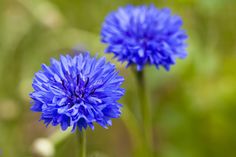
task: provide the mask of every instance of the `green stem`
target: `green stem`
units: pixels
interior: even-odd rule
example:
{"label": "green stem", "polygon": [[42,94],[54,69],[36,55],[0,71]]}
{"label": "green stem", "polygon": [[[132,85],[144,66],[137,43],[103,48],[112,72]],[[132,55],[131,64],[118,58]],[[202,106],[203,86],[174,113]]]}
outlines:
{"label": "green stem", "polygon": [[146,88],[145,80],[144,76],[144,72],[142,71],[135,71],[138,85],[137,84],[138,90],[138,95],[140,103],[141,116],[142,120],[142,125],[145,143],[145,149],[148,156],[152,156],[152,135],[151,118],[150,105],[148,102],[148,98]]}
{"label": "green stem", "polygon": [[82,131],[77,131],[77,135],[79,144],[79,150],[78,157],[86,157],[86,133],[83,129]]}

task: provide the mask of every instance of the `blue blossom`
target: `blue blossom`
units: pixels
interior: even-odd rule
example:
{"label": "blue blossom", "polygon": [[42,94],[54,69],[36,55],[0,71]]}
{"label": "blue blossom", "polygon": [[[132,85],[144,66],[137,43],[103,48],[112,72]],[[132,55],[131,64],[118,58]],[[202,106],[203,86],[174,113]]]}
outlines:
{"label": "blue blossom", "polygon": [[123,77],[119,76],[114,65],[106,61],[105,57],[98,59],[95,57],[91,57],[88,53],[84,53],[72,57],[68,55],[64,56],[61,56],[59,61],[55,59],[51,59],[49,66],[42,64],[42,70],[36,73],[32,85],[34,90],[30,95],[33,100],[31,110],[35,112],[41,112],[41,118],[47,126],[50,124],[54,126],[60,125],[62,130],[65,130],[71,126],[73,131],[78,128],[80,130],[88,128],[94,129],[94,123],[97,123],[106,128],[111,125],[111,118],[118,118],[121,113],[120,109],[122,105],[117,102],[124,94],[124,90],[120,87],[124,80]]}
{"label": "blue blossom", "polygon": [[154,5],[146,6],[136,6],[128,5],[128,6],[120,8],[116,11],[109,14],[106,18],[101,31],[101,41],[104,43],[108,44],[108,45],[105,51],[107,53],[114,53],[114,57],[123,62],[127,62],[127,66],[132,65],[137,65],[137,70],[141,71],[146,64],[155,65],[158,70],[161,65],[167,70],[169,70],[171,65],[175,64],[176,57],[182,59],[187,56],[185,39],[186,41],[187,37],[185,32],[182,28],[182,21],[180,17],[175,15],[171,15],[171,10],[167,8],[161,9],[157,9]]}

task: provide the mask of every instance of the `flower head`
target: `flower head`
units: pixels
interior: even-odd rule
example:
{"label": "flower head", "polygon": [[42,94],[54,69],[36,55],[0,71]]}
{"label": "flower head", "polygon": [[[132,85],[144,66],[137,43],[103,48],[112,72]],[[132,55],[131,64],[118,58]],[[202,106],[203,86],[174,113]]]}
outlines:
{"label": "flower head", "polygon": [[155,65],[157,69],[162,65],[166,70],[170,70],[170,65],[174,64],[176,58],[185,58],[187,54],[185,49],[186,45],[185,41],[187,37],[184,30],[181,29],[182,21],[180,17],[175,15],[171,15],[171,10],[167,8],[161,9],[157,9],[154,5],[146,6],[134,6],[128,5],[128,6],[121,8],[114,12],[111,12],[106,18],[102,28],[101,34],[101,38],[102,42],[108,44],[106,51],[108,53],[114,53],[114,57],[116,57],[119,61],[123,62],[127,62],[127,66],[134,64],[137,65],[137,70],[142,70],[145,64]]}
{"label": "flower head", "polygon": [[30,95],[33,100],[33,104],[30,110],[37,112],[41,112],[41,120],[43,120],[46,125],[52,124],[53,126],[60,125],[63,131],[72,125],[72,131],[74,131],[77,127],[79,130],[86,129],[88,125],[90,128],[94,129],[94,124],[95,122],[106,128],[107,126],[111,125],[111,118],[118,118],[121,113],[120,109],[121,105],[117,102],[124,94],[124,90],[120,87],[124,80],[123,77],[119,76],[114,65],[106,61],[104,57],[99,59],[92,57],[87,53],[72,57],[68,55],[66,56],[61,56],[59,61],[55,59],[51,59],[51,65],[49,66],[43,64],[41,70],[35,74],[32,86],[33,86],[34,90]]}

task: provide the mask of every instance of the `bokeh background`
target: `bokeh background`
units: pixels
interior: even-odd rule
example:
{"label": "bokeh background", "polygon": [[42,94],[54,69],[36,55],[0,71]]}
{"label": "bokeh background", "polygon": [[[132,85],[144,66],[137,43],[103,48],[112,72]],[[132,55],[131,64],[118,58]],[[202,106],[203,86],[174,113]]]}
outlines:
{"label": "bokeh background", "polygon": [[[154,4],[158,7],[168,7],[183,18],[185,28],[189,36],[188,43],[188,57],[184,60],[178,60],[177,64],[168,72],[150,67],[145,68],[145,74],[150,101],[152,105],[155,156],[160,157],[236,157],[236,151],[236,58],[236,0],[158,0],[154,1],[146,0],[60,0],[0,0],[0,157],[41,157],[43,150],[45,155],[58,157],[75,156],[76,152],[76,136],[68,132],[62,133],[58,128],[46,127],[38,121],[40,114],[30,112],[30,99],[28,95],[32,90],[31,83],[34,73],[40,69],[41,63],[49,63],[49,58],[54,57],[59,58],[59,54],[72,53],[71,47],[81,50],[88,50],[101,56],[105,47],[100,41],[99,36],[102,22],[109,12],[127,4]],[[97,125],[94,131],[88,130],[88,156],[93,157],[130,157],[134,155],[136,137],[130,136],[135,134],[137,128],[127,120],[127,112],[119,119],[113,120],[113,126],[108,129],[104,129]],[[120,102],[138,118],[137,84],[130,69],[126,69],[106,54],[107,58],[117,65],[125,79],[124,88],[126,88],[126,94]],[[54,144],[54,149],[47,143]]]}

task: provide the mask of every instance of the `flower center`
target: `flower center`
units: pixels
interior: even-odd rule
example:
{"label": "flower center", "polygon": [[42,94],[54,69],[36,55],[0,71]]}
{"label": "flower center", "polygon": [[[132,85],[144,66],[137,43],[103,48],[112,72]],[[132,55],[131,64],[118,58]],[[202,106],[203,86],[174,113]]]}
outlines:
{"label": "flower center", "polygon": [[95,93],[96,88],[89,88],[89,81],[90,81],[89,77],[83,79],[78,75],[77,74],[76,79],[72,80],[70,80],[66,81],[62,80],[62,85],[65,90],[66,94],[67,97],[70,103],[70,107],[73,107],[75,103],[76,104],[81,103],[81,101],[84,101],[87,97]]}

